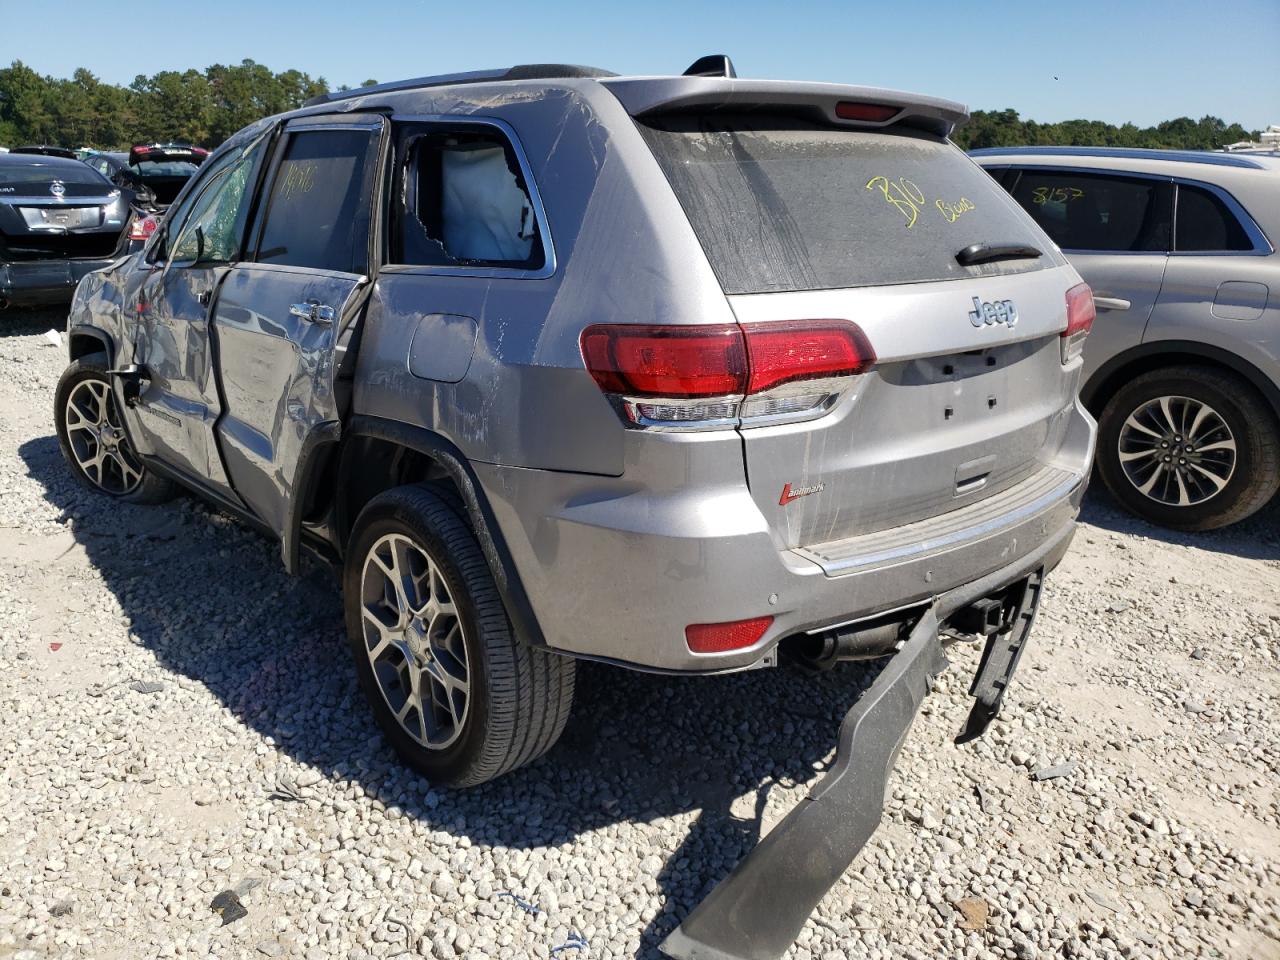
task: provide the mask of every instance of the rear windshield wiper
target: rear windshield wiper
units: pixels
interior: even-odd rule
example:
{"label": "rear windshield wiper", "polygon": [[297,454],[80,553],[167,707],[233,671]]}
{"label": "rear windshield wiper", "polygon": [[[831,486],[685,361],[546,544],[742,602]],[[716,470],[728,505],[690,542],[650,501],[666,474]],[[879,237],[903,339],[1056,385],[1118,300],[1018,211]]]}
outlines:
{"label": "rear windshield wiper", "polygon": [[968,266],[1002,260],[1019,259],[1034,259],[1042,257],[1042,251],[1032,246],[1019,244],[1001,244],[975,243],[959,251],[954,257],[961,266]]}

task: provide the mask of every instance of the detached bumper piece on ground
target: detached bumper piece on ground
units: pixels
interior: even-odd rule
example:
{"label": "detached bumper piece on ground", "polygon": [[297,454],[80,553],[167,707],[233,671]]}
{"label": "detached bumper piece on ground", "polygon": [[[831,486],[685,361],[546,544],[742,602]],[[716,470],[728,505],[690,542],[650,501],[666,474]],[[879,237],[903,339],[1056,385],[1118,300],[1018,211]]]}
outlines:
{"label": "detached bumper piece on ground", "polygon": [[986,646],[971,691],[977,699],[958,743],[979,737],[996,715],[1035,618],[1044,571],[1038,568],[1022,581],[992,597],[944,597],[924,612],[900,647],[842,721],[835,763],[802,801],[734,869],[661,944],[662,951],[677,960],[778,960],[788,949],[823,896],[844,873],[880,824],[889,775],[908,731],[935,678],[949,666],[939,633],[940,622],[952,617],[968,626],[976,621],[988,625]]}

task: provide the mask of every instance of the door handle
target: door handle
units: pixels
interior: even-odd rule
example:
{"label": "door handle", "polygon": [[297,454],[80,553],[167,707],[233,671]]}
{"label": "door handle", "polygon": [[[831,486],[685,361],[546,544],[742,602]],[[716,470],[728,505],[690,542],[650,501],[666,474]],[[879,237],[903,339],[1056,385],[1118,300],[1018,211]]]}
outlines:
{"label": "door handle", "polygon": [[1096,308],[1104,310],[1118,310],[1116,311],[1128,310],[1131,306],[1131,301],[1125,299],[1102,296],[1094,296],[1094,301]]}
{"label": "door handle", "polygon": [[312,299],[304,303],[291,304],[289,310],[290,314],[307,321],[321,325],[329,325],[334,321],[335,311],[332,306],[322,304],[317,300]]}

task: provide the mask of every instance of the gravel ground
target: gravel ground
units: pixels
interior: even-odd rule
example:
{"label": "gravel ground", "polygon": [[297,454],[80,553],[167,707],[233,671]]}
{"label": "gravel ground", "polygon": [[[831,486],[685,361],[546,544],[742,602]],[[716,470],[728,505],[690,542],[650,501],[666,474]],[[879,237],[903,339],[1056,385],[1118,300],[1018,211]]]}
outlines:
{"label": "gravel ground", "polygon": [[[814,681],[783,670],[717,679],[670,680],[585,665],[574,715],[562,744],[536,765],[471,793],[440,792],[396,764],[360,699],[342,633],[337,586],[323,568],[291,580],[281,571],[277,548],[191,499],[155,509],[113,505],[73,485],[51,432],[51,396],[65,356],[42,337],[58,315],[6,312],[0,339],[0,697],[4,765],[0,783],[0,958],[126,958],[657,957],[656,943],[800,795],[830,758],[837,722],[871,674],[853,665]],[[1049,583],[1044,610],[1002,719],[981,742],[954,747],[978,651],[962,647],[905,743],[881,831],[823,903],[788,956],[796,959],[965,957],[1280,957],[1280,507],[1228,532],[1183,537],[1144,526],[1092,495],[1073,551]],[[222,926],[209,903],[225,889],[237,890],[248,915]],[[1067,775],[1038,782],[1031,773],[1065,762]]]}

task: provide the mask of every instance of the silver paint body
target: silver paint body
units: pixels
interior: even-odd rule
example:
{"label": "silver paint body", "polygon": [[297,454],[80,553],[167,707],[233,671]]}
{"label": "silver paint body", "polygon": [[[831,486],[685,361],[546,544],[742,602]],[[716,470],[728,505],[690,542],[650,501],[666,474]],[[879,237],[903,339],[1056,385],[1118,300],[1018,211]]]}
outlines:
{"label": "silver paint body", "polygon": [[1099,376],[1113,372],[1130,355],[1150,356],[1164,348],[1181,354],[1201,346],[1239,359],[1273,404],[1280,402],[1280,202],[1280,158],[1263,156],[1186,155],[1144,156],[1144,151],[1090,154],[1087,149],[1021,151],[1013,148],[977,152],[974,159],[992,172],[1007,168],[1040,168],[1134,175],[1210,187],[1232,201],[1228,205],[1247,216],[1256,249],[1249,252],[1211,252],[1126,253],[1067,250],[1063,252],[1092,288],[1099,312],[1084,352],[1086,393],[1091,393]]}
{"label": "silver paint body", "polygon": [[[300,111],[317,116],[385,109],[395,123],[434,118],[495,124],[511,137],[531,188],[548,262],[538,271],[382,265],[366,290],[351,276],[245,263],[222,268],[223,276],[178,284],[216,283],[210,315],[192,307],[184,334],[139,328],[133,306],[152,269],[140,254],[82,284],[70,318],[71,331],[102,330],[116,347],[116,364],[145,363],[154,378],[138,409],[167,407],[176,424],[141,412],[128,422],[140,449],[181,465],[280,534],[307,432],[357,415],[422,428],[457,448],[473,473],[549,647],[563,652],[663,670],[711,672],[768,663],[781,637],[924,600],[1016,563],[1072,529],[1091,462],[1095,424],[1077,400],[1081,361],[1062,366],[1058,334],[1066,325],[1064,292],[1080,278],[1046,241],[1042,269],[972,280],[726,297],[672,189],[629,114],[685,96],[694,104],[767,93],[804,102],[837,98],[879,101],[904,95],[862,88],[697,78],[525,80],[385,92]],[[880,359],[821,419],[796,424],[687,433],[627,429],[586,370],[578,335],[590,323],[718,324],[843,316],[861,324]],[[768,615],[776,620],[754,648],[697,656],[685,645],[684,626]],[[349,409],[334,402],[334,372],[346,323],[360,327]],[[974,326],[967,318],[974,299],[1016,302],[1017,323]],[[289,305],[313,297],[339,308],[344,322],[317,328],[289,315]],[[921,114],[956,117],[961,109],[944,101],[908,98]],[[783,507],[778,498],[787,485],[823,488]],[[278,117],[232,139],[241,143]]]}

